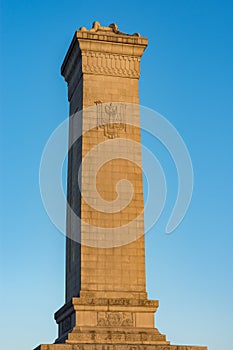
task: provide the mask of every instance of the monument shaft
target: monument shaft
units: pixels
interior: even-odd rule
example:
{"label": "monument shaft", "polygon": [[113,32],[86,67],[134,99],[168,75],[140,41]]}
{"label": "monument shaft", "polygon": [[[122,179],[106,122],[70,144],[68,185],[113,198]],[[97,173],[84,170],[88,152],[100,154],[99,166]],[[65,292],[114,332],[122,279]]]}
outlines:
{"label": "monument shaft", "polygon": [[[124,121],[122,128],[116,128],[114,123],[111,123],[111,110],[107,116],[105,108],[125,108],[125,104],[138,104],[138,82],[140,66],[140,58],[147,44],[147,39],[141,38],[136,35],[131,36],[115,34],[113,30],[106,30],[99,28],[99,32],[81,30],[76,33],[66,57],[62,66],[62,73],[68,83],[68,94],[71,118],[77,111],[84,110],[81,116],[76,118],[81,118],[82,138],[72,145],[69,155],[68,178],[68,201],[71,207],[80,217],[82,221],[76,225],[71,224],[72,211],[67,214],[67,223],[68,237],[74,237],[79,230],[81,243],[89,228],[85,224],[97,227],[108,228],[110,239],[114,239],[110,229],[115,228],[114,236],[117,236],[117,226],[120,234],[121,226],[128,224],[143,210],[142,168],[129,161],[131,150],[125,149],[123,154],[124,158],[111,160],[102,168],[96,178],[88,169],[82,169],[81,184],[83,197],[81,196],[77,184],[77,175],[81,160],[97,145],[105,141],[123,137],[140,143],[140,124],[139,115],[133,126]],[[96,243],[78,245],[73,239],[67,238],[66,275],[66,300],[79,296],[81,291],[107,292],[115,296],[114,292],[132,292],[145,293],[144,232],[142,215],[135,225],[130,227],[140,238],[127,245],[123,245],[116,248],[117,242],[112,242],[112,248],[99,247],[99,236],[94,229],[92,234],[96,236]],[[100,195],[110,204],[116,197],[116,183],[122,179],[128,179],[136,189],[132,202],[126,209],[113,213],[108,213],[94,209],[84,199],[94,195],[90,189],[90,182],[97,182],[97,189]],[[108,119],[103,126],[96,129],[96,122],[97,114],[100,107]],[[92,124],[85,109],[89,107],[93,107]],[[137,163],[141,163],[141,154],[137,154]],[[99,159],[103,156],[100,149],[97,155]],[[74,130],[73,125],[70,126],[70,133]],[[107,147],[111,148],[111,141]],[[75,122],[71,120],[71,124]]]}

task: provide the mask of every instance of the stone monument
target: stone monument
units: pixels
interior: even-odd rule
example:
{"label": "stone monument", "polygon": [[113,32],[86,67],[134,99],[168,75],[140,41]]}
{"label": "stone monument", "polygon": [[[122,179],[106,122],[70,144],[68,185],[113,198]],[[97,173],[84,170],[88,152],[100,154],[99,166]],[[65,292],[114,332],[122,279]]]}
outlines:
{"label": "stone monument", "polygon": [[[120,32],[116,24],[112,24],[108,27],[102,27],[98,22],[94,22],[92,29],[81,28],[75,34],[62,65],[61,72],[68,84],[68,98],[70,106],[69,153],[68,162],[66,268],[66,301],[64,306],[54,314],[59,330],[55,343],[50,345],[40,345],[37,350],[202,350],[207,347],[170,345],[165,336],[154,327],[154,314],[158,307],[158,302],[147,298],[145,278],[145,259],[143,211],[144,207],[141,162],[141,147],[134,146],[134,142],[140,145],[140,125],[138,83],[140,72],[140,59],[149,42],[136,33],[131,35]],[[133,184],[134,190],[129,204],[118,212],[116,185],[121,179],[125,179]],[[96,209],[95,205],[98,201],[93,182],[105,204],[113,201],[117,207],[111,212]],[[100,159],[108,153],[113,154],[117,148],[121,152],[119,156],[102,164]],[[128,192],[123,190],[130,184],[121,185],[121,195],[128,201]],[[99,161],[98,171],[95,179],[91,167]],[[80,173],[80,166],[84,159],[88,157],[90,151],[94,152],[89,158],[89,162],[83,165]],[[105,151],[99,151],[97,146],[102,143],[106,144]],[[124,139],[126,144],[119,144]],[[76,136],[79,131],[81,137]]]}

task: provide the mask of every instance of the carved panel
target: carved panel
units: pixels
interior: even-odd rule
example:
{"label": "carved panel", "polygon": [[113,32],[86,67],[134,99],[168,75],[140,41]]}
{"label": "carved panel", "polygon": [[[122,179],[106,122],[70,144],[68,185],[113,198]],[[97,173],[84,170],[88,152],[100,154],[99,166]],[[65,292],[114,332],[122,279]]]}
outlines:
{"label": "carved panel", "polygon": [[119,327],[126,326],[130,327],[133,326],[133,314],[129,312],[98,312],[97,319],[97,325],[103,327]]}
{"label": "carved panel", "polygon": [[119,137],[119,132],[122,131],[126,131],[125,115],[126,111],[126,105],[122,103],[118,103],[102,104],[101,101],[96,101],[95,104],[96,104],[97,114],[97,124],[98,128],[102,128],[104,131],[104,136],[105,136],[111,139]]}
{"label": "carved panel", "polygon": [[108,75],[115,76],[119,76],[135,78],[139,78],[140,62],[140,58],[136,56],[119,55],[105,52],[89,51],[82,51],[82,69],[83,73],[96,74]]}

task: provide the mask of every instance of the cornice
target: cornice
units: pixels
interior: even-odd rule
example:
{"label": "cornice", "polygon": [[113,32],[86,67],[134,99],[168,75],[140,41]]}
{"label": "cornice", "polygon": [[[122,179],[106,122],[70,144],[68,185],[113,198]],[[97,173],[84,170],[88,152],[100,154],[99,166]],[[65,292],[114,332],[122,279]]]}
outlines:
{"label": "cornice", "polygon": [[[108,27],[102,27],[98,22],[94,22],[93,26],[89,31],[84,27],[77,31],[76,31],[61,68],[61,73],[65,78],[65,79],[69,84],[73,79],[74,75],[80,78],[82,74],[97,74],[135,78],[139,78],[140,72],[140,59],[147,45],[148,41],[146,38],[143,38],[137,33],[131,35],[120,32],[116,24],[112,24]],[[81,72],[77,73],[77,68]]]}

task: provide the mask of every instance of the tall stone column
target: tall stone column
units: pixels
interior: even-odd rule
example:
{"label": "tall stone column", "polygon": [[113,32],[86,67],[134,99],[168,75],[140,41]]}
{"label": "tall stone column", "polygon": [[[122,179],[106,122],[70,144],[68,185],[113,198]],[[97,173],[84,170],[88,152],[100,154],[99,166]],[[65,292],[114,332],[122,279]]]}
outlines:
{"label": "tall stone column", "polygon": [[[80,237],[82,247],[70,238],[67,239],[66,274],[66,302],[72,298],[92,292],[111,297],[119,296],[138,295],[145,297],[145,261],[143,215],[130,225],[127,232],[122,232],[121,226],[129,224],[143,211],[143,197],[141,165],[141,153],[136,154],[126,147],[122,152],[123,158],[114,159],[108,162],[100,171],[96,178],[94,173],[89,171],[88,164],[82,169],[81,184],[83,196],[80,196],[77,180],[77,174],[81,162],[94,147],[106,141],[114,140],[115,142],[108,142],[104,149],[111,152],[117,147],[117,139],[125,138],[140,143],[140,122],[139,115],[135,109],[126,104],[138,104],[138,81],[140,73],[140,59],[147,45],[147,39],[141,38],[138,34],[128,35],[119,32],[115,24],[108,28],[100,27],[96,21],[94,27],[90,30],[80,29],[75,35],[62,66],[62,74],[68,84],[68,95],[71,119],[70,124],[70,141],[72,145],[69,156],[68,179],[68,202],[76,214],[81,218],[82,222],[74,224],[76,218],[72,218],[72,210],[67,212],[67,223],[68,237],[74,238]],[[136,189],[130,205],[124,210],[112,213],[97,210],[86,201],[89,197],[93,204],[98,195],[91,188],[91,183],[95,184],[99,193],[109,204],[116,199],[116,188],[117,182],[122,179],[128,179]],[[130,244],[111,249],[109,247],[119,246],[121,242],[112,242],[122,235],[129,235],[129,229],[141,238]],[[107,120],[104,125],[98,124],[98,118],[109,119],[116,109],[121,118],[122,127],[118,128]],[[89,156],[91,162],[103,160],[104,155],[101,147],[92,160]],[[108,232],[108,241],[104,247],[104,241],[100,242],[101,228]],[[74,142],[76,136],[73,131],[82,128],[82,138]],[[87,235],[91,236],[90,227],[94,226],[93,235],[95,242],[88,241]],[[130,125],[128,118],[133,109],[134,125]],[[128,160],[137,161],[137,166]],[[79,110],[83,110],[82,114],[76,115]],[[124,194],[127,195],[127,187]]]}
{"label": "tall stone column", "polygon": [[[130,35],[120,32],[115,24],[103,28],[96,21],[90,30],[82,28],[76,32],[64,60],[61,71],[68,85],[68,98],[70,106],[69,149],[68,165],[66,269],[66,304],[54,315],[59,327],[58,337],[53,345],[40,345],[39,350],[153,350],[183,350],[183,347],[172,346],[154,325],[154,314],[158,306],[158,301],[148,300],[146,291],[145,268],[144,223],[143,212],[144,208],[143,195],[140,132],[140,124],[138,82],[140,74],[140,60],[147,45],[147,39],[137,34]],[[205,349],[200,347],[184,347],[187,350]]]}

